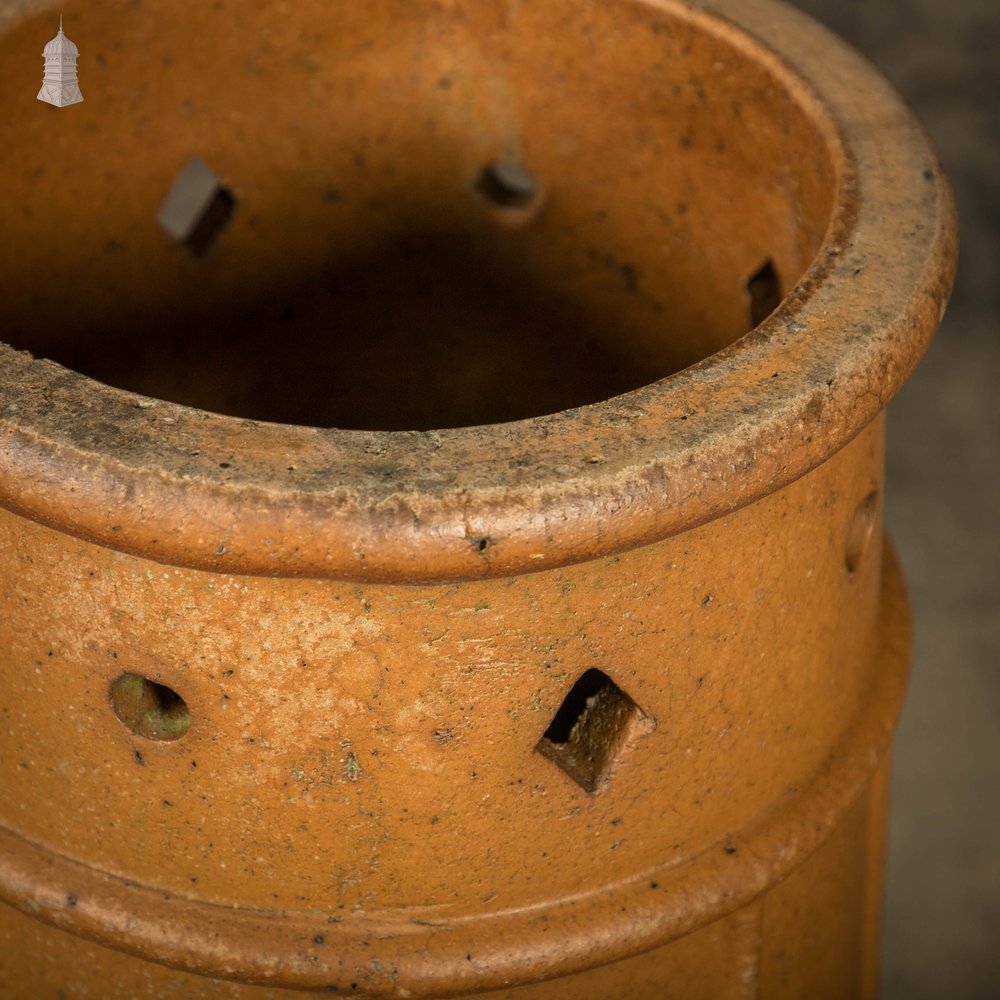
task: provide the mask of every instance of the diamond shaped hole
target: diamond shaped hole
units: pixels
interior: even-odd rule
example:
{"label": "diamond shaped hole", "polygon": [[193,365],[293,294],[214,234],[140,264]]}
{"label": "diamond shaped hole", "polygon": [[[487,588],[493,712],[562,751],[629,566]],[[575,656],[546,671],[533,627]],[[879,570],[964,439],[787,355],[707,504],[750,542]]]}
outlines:
{"label": "diamond shaped hole", "polygon": [[203,256],[226,227],[235,205],[235,199],[203,159],[194,157],[180,170],[157,215],[157,221],[173,238],[186,247],[196,257]]}
{"label": "diamond shaped hole", "polygon": [[779,276],[772,260],[768,258],[755,273],[747,280],[746,287],[749,298],[749,325],[751,330],[761,323],[777,308],[783,298]]}
{"label": "diamond shaped hole", "polygon": [[598,669],[590,668],[578,679],[567,695],[535,749],[558,765],[588,793],[596,792],[607,783],[613,766],[623,751],[638,736],[653,729],[655,724],[623,690],[607,675]]}

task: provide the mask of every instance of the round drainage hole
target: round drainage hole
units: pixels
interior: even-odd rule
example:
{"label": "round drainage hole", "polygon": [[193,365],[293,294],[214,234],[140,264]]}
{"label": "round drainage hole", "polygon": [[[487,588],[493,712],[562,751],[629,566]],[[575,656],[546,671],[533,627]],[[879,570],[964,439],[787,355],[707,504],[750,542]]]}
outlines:
{"label": "round drainage hole", "polygon": [[189,728],[191,720],[188,707],[184,700],[172,689],[136,674],[127,673],[114,682],[111,688],[111,702],[115,713],[122,723],[136,735],[148,739],[160,741],[171,741],[182,737]]}
{"label": "round drainage hole", "polygon": [[520,164],[509,161],[494,161],[486,166],[481,173],[477,186],[481,193],[495,203],[502,206],[524,206],[534,198],[537,192],[537,182],[534,176]]}
{"label": "round drainage hole", "polygon": [[855,512],[848,530],[847,541],[845,551],[845,562],[848,572],[853,573],[858,569],[870,545],[872,539],[878,507],[878,496],[877,492],[872,492],[862,500]]}

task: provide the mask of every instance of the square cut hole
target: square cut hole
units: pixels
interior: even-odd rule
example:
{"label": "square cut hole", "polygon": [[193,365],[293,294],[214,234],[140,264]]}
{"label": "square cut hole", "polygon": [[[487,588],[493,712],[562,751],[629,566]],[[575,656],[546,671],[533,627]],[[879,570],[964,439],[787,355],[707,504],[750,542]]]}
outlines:
{"label": "square cut hole", "polygon": [[582,674],[568,693],[536,747],[537,751],[554,762],[588,793],[594,793],[607,783],[613,766],[623,751],[637,737],[652,730],[655,724],[623,690],[606,674],[594,667]]}
{"label": "square cut hole", "polygon": [[203,159],[194,157],[180,170],[157,215],[157,221],[173,238],[186,247],[196,257],[203,256],[225,228],[235,205],[235,199]]}
{"label": "square cut hole", "polygon": [[780,304],[783,298],[780,279],[773,262],[769,257],[746,282],[746,288],[749,300],[749,328],[753,329],[765,320]]}

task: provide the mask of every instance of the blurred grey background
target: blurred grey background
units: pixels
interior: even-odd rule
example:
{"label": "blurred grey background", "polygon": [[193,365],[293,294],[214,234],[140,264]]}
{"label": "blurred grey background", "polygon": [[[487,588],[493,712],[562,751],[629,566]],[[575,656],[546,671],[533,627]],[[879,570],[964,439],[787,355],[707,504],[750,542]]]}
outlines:
{"label": "blurred grey background", "polygon": [[1000,157],[1000,0],[794,0],[795,5],[833,29],[875,63],[908,101],[929,130],[954,189],[960,218],[960,269],[948,313],[930,353],[889,410],[887,523],[907,573],[915,619],[915,646],[910,689],[897,737],[893,784],[883,958],[883,1000],[961,1000],[1000,997],[1000,533]]}

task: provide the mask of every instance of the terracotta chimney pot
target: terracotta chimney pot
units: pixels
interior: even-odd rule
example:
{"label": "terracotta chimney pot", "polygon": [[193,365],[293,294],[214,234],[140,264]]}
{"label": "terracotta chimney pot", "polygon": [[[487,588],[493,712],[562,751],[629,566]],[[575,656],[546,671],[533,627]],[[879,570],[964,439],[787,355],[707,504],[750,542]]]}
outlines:
{"label": "terracotta chimney pot", "polygon": [[[87,101],[53,119],[28,93],[52,8],[41,1],[0,16],[2,156],[0,351],[0,936],[0,994],[6,997],[290,998],[302,989],[343,996],[571,1000],[875,995],[889,744],[905,686],[910,631],[903,582],[882,530],[884,409],[919,360],[941,317],[955,265],[955,224],[949,189],[923,131],[881,76],[825,30],[773,0],[583,0],[210,4],[203,0],[83,1],[63,7],[86,62]],[[183,194],[194,161],[202,195]]]}

